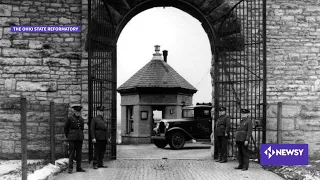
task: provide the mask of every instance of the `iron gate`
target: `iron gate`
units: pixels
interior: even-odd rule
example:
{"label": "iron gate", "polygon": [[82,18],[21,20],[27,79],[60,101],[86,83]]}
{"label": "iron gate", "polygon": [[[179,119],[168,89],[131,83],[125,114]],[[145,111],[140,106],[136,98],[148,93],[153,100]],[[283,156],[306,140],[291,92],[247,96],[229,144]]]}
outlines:
{"label": "iron gate", "polygon": [[91,162],[93,155],[93,148],[90,131],[90,125],[92,118],[97,116],[96,107],[101,106],[105,106],[104,117],[107,121],[108,129],[111,135],[111,143],[108,143],[105,156],[110,159],[116,159],[116,68],[116,54],[115,27],[107,4],[105,0],[88,0],[88,11],[89,15],[88,24],[88,81],[88,96],[89,106],[88,108],[89,112],[88,116],[89,134],[89,162]]}
{"label": "iron gate", "polygon": [[[236,129],[240,121],[240,109],[245,108],[249,109],[253,125],[253,130],[252,137],[249,143],[249,148],[251,151],[251,158],[260,158],[259,150],[260,144],[266,142],[266,16],[266,0],[238,0],[226,15],[224,15],[217,31],[218,42],[216,47],[215,58],[214,85],[215,107],[224,106],[227,108],[227,113],[231,119],[231,137],[228,142],[232,145],[228,147],[228,156],[234,156],[236,151],[234,139]],[[218,112],[216,109],[214,117],[218,117]]]}

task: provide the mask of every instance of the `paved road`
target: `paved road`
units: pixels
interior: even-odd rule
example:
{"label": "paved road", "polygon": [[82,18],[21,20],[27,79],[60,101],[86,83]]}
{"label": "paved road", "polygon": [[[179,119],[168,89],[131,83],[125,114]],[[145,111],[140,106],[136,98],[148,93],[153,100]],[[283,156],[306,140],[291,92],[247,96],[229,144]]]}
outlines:
{"label": "paved road", "polygon": [[233,170],[233,168],[237,166],[237,163],[234,159],[222,164],[213,161],[210,155],[210,146],[199,143],[194,144],[187,144],[185,149],[175,151],[168,148],[163,149],[155,148],[154,145],[133,145],[129,146],[125,145],[118,145],[117,150],[118,159],[117,160],[105,162],[108,168],[94,170],[86,161],[83,165],[87,172],[81,174],[80,172],[71,174],[64,172],[55,177],[54,180],[99,180],[97,179],[112,180],[229,180],[240,179],[251,180],[270,180],[282,180],[282,178],[271,172],[263,170],[260,165],[254,162],[250,162],[250,166],[248,171]]}
{"label": "paved road", "polygon": [[182,150],[172,150],[168,144],[164,149],[158,148],[156,146],[152,144],[138,145],[118,145],[117,148],[117,158],[120,159],[161,159],[165,158],[170,159],[211,159],[210,149],[211,145],[207,143],[195,142],[197,143],[186,143]]}

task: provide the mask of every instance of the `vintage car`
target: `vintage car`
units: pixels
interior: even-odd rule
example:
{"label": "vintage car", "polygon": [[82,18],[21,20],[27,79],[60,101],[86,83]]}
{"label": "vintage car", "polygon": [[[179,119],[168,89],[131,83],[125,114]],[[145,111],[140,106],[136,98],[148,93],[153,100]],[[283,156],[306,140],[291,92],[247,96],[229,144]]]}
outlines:
{"label": "vintage car", "polygon": [[164,148],[168,143],[172,149],[181,149],[184,145],[186,141],[192,140],[205,139],[209,139],[212,132],[212,122],[211,111],[212,107],[210,103],[209,105],[204,104],[200,104],[198,102],[196,106],[187,106],[182,108],[182,119],[163,119],[158,122],[156,126],[153,130],[153,134],[151,138],[156,146],[159,148]]}

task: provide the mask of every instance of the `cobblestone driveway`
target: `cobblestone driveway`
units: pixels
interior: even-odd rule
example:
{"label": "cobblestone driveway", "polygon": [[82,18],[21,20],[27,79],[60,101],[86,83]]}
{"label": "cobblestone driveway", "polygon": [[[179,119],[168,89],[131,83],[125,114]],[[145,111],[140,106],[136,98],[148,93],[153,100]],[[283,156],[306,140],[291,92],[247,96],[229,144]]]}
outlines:
{"label": "cobblestone driveway", "polygon": [[[191,144],[186,145],[186,149],[176,151],[168,149],[164,149],[154,148],[154,145],[124,146],[118,146],[118,155],[119,159],[112,161],[105,162],[108,168],[94,170],[86,161],[83,165],[87,172],[83,173],[75,172],[72,174],[68,174],[64,172],[60,174],[53,180],[70,180],[74,179],[79,180],[101,180],[99,179],[110,180],[173,180],[232,180],[236,179],[239,180],[243,179],[248,180],[281,180],[284,179],[271,172],[263,170],[260,165],[254,162],[250,162],[250,166],[248,171],[234,170],[238,163],[234,160],[222,164],[213,161],[210,155],[210,149],[208,149],[208,145]],[[160,159],[165,157],[169,159]]]}
{"label": "cobblestone driveway", "polygon": [[164,149],[158,148],[154,145],[152,144],[130,145],[118,145],[117,148],[117,158],[120,159],[160,159],[164,158],[173,159],[211,159],[211,155],[210,150],[211,145],[207,143],[202,143],[199,142],[195,143],[186,143],[183,149],[177,150],[172,150],[168,144]]}
{"label": "cobblestone driveway", "polygon": [[209,160],[153,160],[141,160],[133,159],[129,160],[121,159],[107,162],[108,168],[95,170],[91,168],[87,169],[86,173],[79,173],[67,174],[65,171],[53,180],[69,180],[73,179],[80,180],[99,180],[101,179],[108,180],[177,180],[232,180],[236,179],[239,180],[243,179],[248,180],[282,180],[282,178],[271,172],[263,170],[257,163],[251,163],[248,171],[234,170],[233,168],[238,164],[234,161],[222,164]]}

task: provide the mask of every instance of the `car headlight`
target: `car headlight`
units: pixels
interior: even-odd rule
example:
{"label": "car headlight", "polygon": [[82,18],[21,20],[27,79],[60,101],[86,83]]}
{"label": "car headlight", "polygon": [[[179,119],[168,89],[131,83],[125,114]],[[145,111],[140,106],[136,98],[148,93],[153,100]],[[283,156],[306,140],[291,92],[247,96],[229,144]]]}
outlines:
{"label": "car headlight", "polygon": [[156,135],[159,131],[159,123],[156,123],[156,127],[154,129],[153,127],[153,131],[155,132]]}
{"label": "car headlight", "polygon": [[165,122],[166,129],[168,129],[170,125],[168,122]]}

